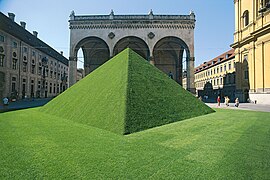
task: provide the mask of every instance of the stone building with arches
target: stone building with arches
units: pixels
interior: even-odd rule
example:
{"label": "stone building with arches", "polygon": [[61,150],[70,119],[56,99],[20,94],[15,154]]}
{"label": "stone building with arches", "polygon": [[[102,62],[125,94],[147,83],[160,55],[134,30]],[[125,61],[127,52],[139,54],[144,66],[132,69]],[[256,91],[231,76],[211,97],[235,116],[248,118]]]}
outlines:
{"label": "stone building with arches", "polygon": [[184,74],[187,78],[186,86],[188,91],[195,92],[194,81],[194,39],[195,15],[192,11],[189,15],[154,15],[152,9],[148,15],[115,15],[113,11],[108,15],[75,15],[74,11],[71,13],[69,22],[70,34],[70,46],[69,69],[69,85],[71,86],[76,83],[76,79],[78,55],[79,48],[82,50],[84,59],[84,67],[85,75],[89,74],[98,67],[117,54],[121,51],[128,47],[132,49],[166,74],[172,74],[174,80],[181,85]]}

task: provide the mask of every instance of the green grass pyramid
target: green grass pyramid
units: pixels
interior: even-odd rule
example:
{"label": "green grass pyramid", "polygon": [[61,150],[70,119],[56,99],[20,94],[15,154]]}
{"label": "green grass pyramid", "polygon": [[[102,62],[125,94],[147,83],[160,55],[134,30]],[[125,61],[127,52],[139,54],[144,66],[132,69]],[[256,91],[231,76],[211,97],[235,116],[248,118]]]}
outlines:
{"label": "green grass pyramid", "polygon": [[193,117],[210,113],[214,111],[185,90],[173,80],[168,77],[168,76],[152,65],[136,53],[130,49],[126,49],[100,67],[47,104],[40,110],[51,114],[77,122],[100,128],[119,134],[128,134],[159,126]]}

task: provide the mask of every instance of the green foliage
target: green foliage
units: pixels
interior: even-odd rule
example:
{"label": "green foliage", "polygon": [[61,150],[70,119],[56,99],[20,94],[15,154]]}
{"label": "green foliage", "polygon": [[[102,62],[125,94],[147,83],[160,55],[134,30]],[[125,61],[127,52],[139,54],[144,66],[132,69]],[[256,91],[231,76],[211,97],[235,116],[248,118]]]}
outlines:
{"label": "green foliage", "polygon": [[29,109],[4,113],[0,114],[0,179],[269,179],[270,175],[270,113],[249,111],[217,109],[215,113],[169,124],[124,136],[115,134],[108,131],[41,112],[37,109]]}
{"label": "green foliage", "polygon": [[104,129],[120,134],[127,134],[185,119],[213,112],[213,110],[200,101],[184,89],[162,72],[150,64],[140,56],[130,49],[127,49],[122,52],[80,81],[65,92],[41,109],[47,113],[57,115],[57,116]]}

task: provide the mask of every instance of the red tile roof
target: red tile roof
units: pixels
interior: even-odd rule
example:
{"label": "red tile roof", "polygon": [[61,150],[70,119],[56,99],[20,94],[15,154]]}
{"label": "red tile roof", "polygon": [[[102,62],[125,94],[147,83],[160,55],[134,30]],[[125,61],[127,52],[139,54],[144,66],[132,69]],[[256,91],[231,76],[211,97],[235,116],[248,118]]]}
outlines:
{"label": "red tile roof", "polygon": [[234,49],[232,49],[220,55],[209,61],[205,62],[197,67],[196,67],[194,71],[195,73],[195,74],[207,69],[209,69],[209,68],[226,61],[234,57],[235,57]]}

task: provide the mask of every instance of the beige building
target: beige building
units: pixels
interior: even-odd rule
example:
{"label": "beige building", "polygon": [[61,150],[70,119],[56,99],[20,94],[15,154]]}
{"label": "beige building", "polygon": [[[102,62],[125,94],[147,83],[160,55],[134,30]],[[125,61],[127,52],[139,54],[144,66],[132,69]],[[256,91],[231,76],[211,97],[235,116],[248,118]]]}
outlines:
{"label": "beige building", "polygon": [[14,20],[16,16],[12,13],[9,13],[9,18],[0,12],[0,85],[0,98],[7,97],[14,99],[19,99],[27,97],[51,97],[55,96],[64,90],[67,86],[68,64],[68,60],[60,53],[59,53],[42,41],[37,37],[38,33],[34,30],[33,34],[29,32],[25,29],[26,23],[21,21],[19,26]]}
{"label": "beige building", "polygon": [[232,100],[233,100],[238,96],[235,96],[236,85],[235,82],[236,77],[235,76],[235,59],[234,50],[232,49],[224,53],[209,61],[205,62],[199,66],[195,68],[195,82],[196,94],[199,98],[200,95],[204,100],[205,101],[215,101],[217,97],[217,96],[221,96],[223,100],[223,96],[227,96]]}
{"label": "beige building", "polygon": [[80,68],[78,69],[77,70],[77,82],[81,80],[82,78],[83,80],[84,74],[84,69]]}
{"label": "beige building", "polygon": [[234,0],[235,10],[235,23],[234,44],[231,45],[235,49],[236,71],[237,75],[236,84],[236,92],[238,96],[242,97],[242,99],[249,99],[254,102],[256,101],[261,104],[270,104],[270,0]]}

